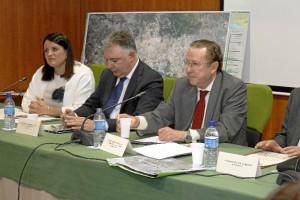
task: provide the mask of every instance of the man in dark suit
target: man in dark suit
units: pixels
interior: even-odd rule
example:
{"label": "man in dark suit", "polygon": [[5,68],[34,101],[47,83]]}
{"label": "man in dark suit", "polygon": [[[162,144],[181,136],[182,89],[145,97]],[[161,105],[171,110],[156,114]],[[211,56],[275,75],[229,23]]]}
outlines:
{"label": "man in dark suit", "polygon": [[[219,142],[232,143],[247,146],[246,135],[246,86],[240,79],[228,74],[222,70],[223,57],[219,46],[214,42],[206,40],[197,40],[192,42],[186,56],[184,63],[187,77],[183,77],[176,80],[174,87],[167,102],[163,102],[153,111],[134,117],[123,114],[119,115],[118,118],[127,117],[132,117],[131,127],[139,129],[138,133],[142,135],[149,134],[158,134],[160,140],[169,141],[184,141],[189,142],[199,140],[203,142],[204,138],[204,134],[208,126],[208,121],[213,120],[217,122],[216,128],[219,134]],[[201,100],[200,94],[203,90],[209,93],[202,99],[206,102],[204,112],[204,120],[194,123],[198,112],[196,108],[197,102]],[[118,119],[117,130],[120,131],[119,121]]]}
{"label": "man in dark suit", "polygon": [[[112,104],[126,100],[146,90],[146,94],[117,106],[112,109],[108,112],[104,112],[106,116],[108,128],[108,131],[116,131],[116,118],[119,113],[126,113],[132,115],[137,115],[154,110],[163,99],[163,80],[161,75],[144,63],[138,58],[134,39],[130,34],[124,31],[116,31],[109,35],[104,45],[104,53],[105,63],[108,69],[103,71],[100,79],[98,88],[96,90],[86,101],[83,105],[74,111],[68,110],[61,116],[61,118],[65,126],[75,129],[79,129],[85,117],[95,113],[97,108],[105,108],[110,107],[110,102],[114,88],[121,82],[123,82],[123,88],[117,101]],[[93,130],[94,126],[94,122],[91,120],[87,120],[84,126],[85,130]]]}
{"label": "man in dark suit", "polygon": [[259,148],[264,150],[277,152],[287,154],[290,156],[300,156],[300,125],[299,127],[300,121],[300,88],[295,88],[291,93],[289,98],[288,105],[286,111],[285,118],[282,125],[281,131],[276,134],[272,140],[268,140],[262,141],[257,144],[255,148]]}

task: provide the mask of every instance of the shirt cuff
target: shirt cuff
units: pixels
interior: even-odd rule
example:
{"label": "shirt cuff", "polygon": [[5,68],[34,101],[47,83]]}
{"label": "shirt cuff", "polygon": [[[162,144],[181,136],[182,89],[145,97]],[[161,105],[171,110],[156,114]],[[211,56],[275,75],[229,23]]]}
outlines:
{"label": "shirt cuff", "polygon": [[193,143],[200,139],[200,136],[197,130],[193,129],[190,129],[190,133],[192,138],[192,141]]}
{"label": "shirt cuff", "polygon": [[140,122],[136,129],[139,130],[146,130],[146,129],[148,126],[147,119],[146,121],[145,117],[141,116],[136,116],[138,117]]}

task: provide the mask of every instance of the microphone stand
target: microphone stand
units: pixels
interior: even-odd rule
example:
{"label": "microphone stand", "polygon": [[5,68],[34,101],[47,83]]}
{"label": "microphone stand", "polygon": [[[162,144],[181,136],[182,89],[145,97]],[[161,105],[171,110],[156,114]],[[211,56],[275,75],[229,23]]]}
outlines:
{"label": "microphone stand", "polygon": [[8,89],[9,88],[10,88],[15,85],[23,82],[28,79],[26,78],[28,77],[24,77],[22,78],[16,82],[8,86],[1,90],[0,89],[0,93],[1,93]]}
{"label": "microphone stand", "polygon": [[[117,106],[121,104],[123,104],[131,100],[141,96],[147,93],[145,92],[147,91],[144,91],[136,95],[121,102],[106,108],[102,109],[102,112],[104,112],[104,111]],[[93,115],[96,113],[92,114],[86,117],[82,123],[81,127],[81,131],[84,131],[84,125],[87,119],[93,116]]]}
{"label": "microphone stand", "polygon": [[[83,144],[88,146],[92,146],[94,142],[93,137],[93,135],[88,133],[85,131],[84,130],[84,125],[86,121],[86,120],[95,115],[95,113],[93,113],[85,118],[81,125],[81,126],[80,130],[74,131],[72,135],[71,136],[71,141]],[[144,91],[136,95],[121,102],[111,106],[101,110],[104,111],[108,109],[112,108],[118,105],[123,104],[131,100],[141,96],[147,93]]]}

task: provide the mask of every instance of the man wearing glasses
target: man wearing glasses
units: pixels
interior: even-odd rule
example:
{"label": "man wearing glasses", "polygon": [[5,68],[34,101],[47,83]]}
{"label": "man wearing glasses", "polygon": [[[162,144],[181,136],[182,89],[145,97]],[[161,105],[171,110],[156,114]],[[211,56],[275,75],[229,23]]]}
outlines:
{"label": "man wearing glasses", "polygon": [[[128,117],[132,118],[131,128],[137,128],[139,135],[154,134],[158,133],[159,139],[163,141],[183,141],[190,142],[200,140],[200,142],[204,142],[204,134],[208,125],[208,121],[213,120],[217,122],[217,129],[219,133],[219,142],[232,143],[242,145],[247,145],[246,136],[246,85],[239,79],[222,71],[223,56],[219,46],[214,42],[206,40],[197,40],[192,42],[186,56],[184,63],[187,76],[177,79],[170,96],[167,102],[163,102],[153,111],[135,117],[124,114],[120,114],[117,118]],[[204,108],[198,109],[197,103],[201,101],[201,96]],[[117,130],[120,131],[120,127],[119,120],[117,120]],[[203,112],[203,117],[198,117],[199,112]]]}

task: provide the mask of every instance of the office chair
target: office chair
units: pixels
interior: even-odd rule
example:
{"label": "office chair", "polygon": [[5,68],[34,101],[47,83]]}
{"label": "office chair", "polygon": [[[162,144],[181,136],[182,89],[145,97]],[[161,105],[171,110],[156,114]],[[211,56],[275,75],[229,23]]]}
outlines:
{"label": "office chair", "polygon": [[247,124],[246,135],[249,148],[250,147],[254,147],[262,138],[262,133],[270,117],[272,109],[273,97],[271,88],[267,85],[260,84],[256,84],[248,83],[250,84],[246,84],[247,90]]}
{"label": "office chair", "polygon": [[165,77],[163,78],[164,86],[163,95],[165,102],[169,97],[173,88],[175,82],[177,78]]}
{"label": "office chair", "polygon": [[102,73],[107,67],[105,65],[97,64],[91,64],[90,67],[93,73],[95,81],[95,87],[97,88],[99,84],[100,77]]}

